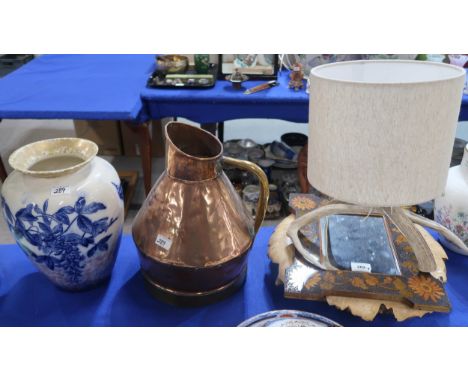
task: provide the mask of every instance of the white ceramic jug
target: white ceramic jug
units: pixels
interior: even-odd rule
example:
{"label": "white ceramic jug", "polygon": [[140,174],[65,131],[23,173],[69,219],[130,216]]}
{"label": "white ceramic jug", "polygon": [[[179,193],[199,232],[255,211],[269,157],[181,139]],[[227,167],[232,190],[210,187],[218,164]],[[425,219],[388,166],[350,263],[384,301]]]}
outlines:
{"label": "white ceramic jug", "polygon": [[[443,195],[435,200],[435,209],[434,213],[436,221],[449,229],[468,245],[468,145],[465,146],[463,158],[460,165],[450,168],[445,189]],[[441,239],[446,247],[460,254],[468,255],[468,253],[460,249],[441,237]]]}

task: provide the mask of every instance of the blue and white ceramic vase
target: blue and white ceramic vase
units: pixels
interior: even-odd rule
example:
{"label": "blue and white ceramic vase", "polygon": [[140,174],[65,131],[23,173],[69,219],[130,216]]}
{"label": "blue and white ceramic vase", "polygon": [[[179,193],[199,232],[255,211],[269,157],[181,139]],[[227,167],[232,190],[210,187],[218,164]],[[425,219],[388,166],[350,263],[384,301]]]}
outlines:
{"label": "blue and white ceramic vase", "polygon": [[87,289],[100,283],[110,277],[119,247],[124,218],[123,195],[119,177],[112,165],[97,156],[98,148],[92,141],[76,138],[60,138],[36,142],[19,148],[10,156],[9,161],[14,170],[7,178],[1,190],[1,202],[4,217],[18,244],[29,258],[44,275],[58,287],[68,290],[80,290]]}

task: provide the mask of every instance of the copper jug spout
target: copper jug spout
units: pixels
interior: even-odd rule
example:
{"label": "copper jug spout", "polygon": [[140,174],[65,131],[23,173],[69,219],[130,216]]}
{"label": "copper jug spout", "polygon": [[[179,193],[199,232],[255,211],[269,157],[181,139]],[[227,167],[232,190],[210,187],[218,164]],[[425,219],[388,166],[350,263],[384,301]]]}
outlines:
{"label": "copper jug spout", "polygon": [[187,181],[201,181],[213,179],[219,175],[221,171],[219,164],[223,149],[221,142],[214,136],[201,129],[185,124],[175,122],[166,124],[165,132],[167,145],[166,162],[166,166],[168,175],[176,179]]}
{"label": "copper jug spout", "polygon": [[232,164],[254,172],[259,178],[263,192],[255,223],[231,183],[222,170],[222,144],[215,136],[199,128],[178,122],[170,122],[165,128],[167,146],[166,155],[166,170],[156,182],[136,217],[132,229],[133,237],[139,252],[142,272],[151,291],[159,297],[170,296],[172,301],[203,300],[203,297],[220,296],[240,286],[245,275],[247,254],[253,242],[255,234],[263,219],[268,199],[268,182],[262,170],[253,163],[226,158]]}

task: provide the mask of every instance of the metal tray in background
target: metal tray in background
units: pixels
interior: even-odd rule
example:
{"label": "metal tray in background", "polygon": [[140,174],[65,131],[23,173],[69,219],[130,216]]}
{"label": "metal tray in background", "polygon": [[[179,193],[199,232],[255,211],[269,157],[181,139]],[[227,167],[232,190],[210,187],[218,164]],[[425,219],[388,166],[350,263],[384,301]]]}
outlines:
{"label": "metal tray in background", "polygon": [[33,59],[34,58],[34,54],[0,54],[0,78],[12,72]]}
{"label": "metal tray in background", "polygon": [[[168,83],[166,81],[166,75],[154,71],[149,78],[147,82],[147,87],[156,89],[160,88],[169,89],[206,89],[214,87],[216,83],[218,70],[216,64],[211,64],[207,74],[211,75],[212,79],[209,83],[205,84],[201,84],[197,82],[192,84],[186,83],[182,84]],[[197,74],[192,66],[185,73],[181,73],[181,75],[197,75]]]}

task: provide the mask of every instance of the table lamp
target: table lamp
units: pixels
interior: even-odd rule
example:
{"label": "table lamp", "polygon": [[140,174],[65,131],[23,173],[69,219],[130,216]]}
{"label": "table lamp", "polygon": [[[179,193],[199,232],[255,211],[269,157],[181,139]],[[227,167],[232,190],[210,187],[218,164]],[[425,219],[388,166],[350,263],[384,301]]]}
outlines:
{"label": "table lamp", "polygon": [[406,237],[415,253],[421,272],[432,272],[436,266],[427,244],[412,222],[417,222],[439,229],[450,240],[460,246],[464,243],[431,221],[416,216],[403,207],[428,201],[442,194],[445,187],[461,102],[466,72],[461,68],[445,64],[430,62],[394,60],[377,60],[373,61],[351,61],[324,65],[314,68],[310,74],[309,133],[308,162],[308,179],[313,187],[332,198],[331,202],[298,218],[290,225],[288,233],[298,251],[312,264],[322,269],[329,269],[329,265],[320,260],[320,256],[304,248],[298,236],[299,229],[314,220],[333,214],[365,214],[378,213],[392,221]]}

